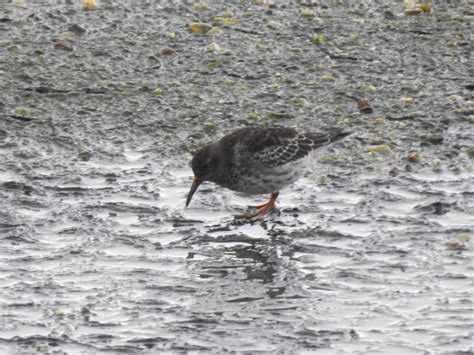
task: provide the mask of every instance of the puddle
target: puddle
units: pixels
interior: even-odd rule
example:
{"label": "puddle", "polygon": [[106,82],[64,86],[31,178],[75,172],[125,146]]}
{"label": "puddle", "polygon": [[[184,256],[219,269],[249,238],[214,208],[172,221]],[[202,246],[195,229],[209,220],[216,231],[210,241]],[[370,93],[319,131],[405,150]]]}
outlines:
{"label": "puddle", "polygon": [[[431,12],[406,17],[402,2],[313,2],[312,6],[287,2],[217,2],[97,1],[97,8],[84,10],[80,1],[35,2],[27,0],[1,2],[0,139],[0,276],[2,310],[0,326],[0,353],[103,354],[161,353],[448,354],[472,352],[473,227],[472,96],[469,67],[471,26],[468,7],[448,2],[431,2]],[[354,134],[323,151],[309,166],[309,175],[281,191],[275,211],[256,221],[235,221],[233,216],[269,199],[267,195],[246,196],[209,183],[202,184],[189,207],[184,206],[193,176],[188,162],[195,149],[238,127],[254,123],[293,126],[305,132],[339,124]],[[214,33],[190,33],[189,21],[210,23]],[[355,99],[366,97],[374,112],[360,112]],[[367,153],[367,146],[385,144],[391,152]],[[406,159],[412,150],[419,152],[419,161]]]}

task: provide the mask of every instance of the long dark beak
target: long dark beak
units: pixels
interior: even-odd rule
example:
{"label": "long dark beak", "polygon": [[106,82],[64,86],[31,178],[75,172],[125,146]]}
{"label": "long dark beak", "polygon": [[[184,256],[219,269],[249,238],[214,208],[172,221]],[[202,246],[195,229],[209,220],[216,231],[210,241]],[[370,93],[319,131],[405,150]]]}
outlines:
{"label": "long dark beak", "polygon": [[202,179],[198,178],[199,177],[194,176],[193,180],[192,185],[188,194],[186,202],[186,206],[187,208],[194,194],[198,188],[201,183],[202,183]]}

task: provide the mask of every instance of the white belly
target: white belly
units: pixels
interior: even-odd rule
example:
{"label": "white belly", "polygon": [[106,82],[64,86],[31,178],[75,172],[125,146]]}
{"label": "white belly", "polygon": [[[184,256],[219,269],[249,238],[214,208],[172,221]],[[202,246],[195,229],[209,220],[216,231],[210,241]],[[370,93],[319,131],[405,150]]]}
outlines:
{"label": "white belly", "polygon": [[259,166],[253,169],[246,174],[241,175],[232,188],[234,190],[249,194],[264,194],[276,192],[293,183],[306,173],[307,168],[310,161],[310,157],[305,157],[305,158],[275,167],[271,167]]}

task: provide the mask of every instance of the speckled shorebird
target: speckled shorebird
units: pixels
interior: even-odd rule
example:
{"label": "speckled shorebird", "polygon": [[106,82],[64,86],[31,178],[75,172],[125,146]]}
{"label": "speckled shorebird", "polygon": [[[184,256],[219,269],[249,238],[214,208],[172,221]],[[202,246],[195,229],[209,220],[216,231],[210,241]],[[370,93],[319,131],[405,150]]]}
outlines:
{"label": "speckled shorebird", "polygon": [[350,134],[338,128],[332,128],[323,133],[300,133],[292,128],[277,126],[252,126],[239,129],[226,135],[218,141],[209,144],[198,150],[194,154],[191,164],[194,175],[193,182],[186,201],[187,207],[201,182],[210,181],[235,191],[251,194],[262,194],[271,193],[270,198],[266,203],[249,207],[257,210],[236,215],[235,218],[250,218],[262,215],[275,205],[280,189],[294,182],[305,173],[308,160],[314,151],[319,148],[341,139]]}

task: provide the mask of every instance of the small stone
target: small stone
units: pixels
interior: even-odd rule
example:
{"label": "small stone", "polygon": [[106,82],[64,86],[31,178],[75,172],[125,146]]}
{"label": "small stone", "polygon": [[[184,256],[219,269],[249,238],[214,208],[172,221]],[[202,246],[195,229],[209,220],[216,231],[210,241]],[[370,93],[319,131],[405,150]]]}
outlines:
{"label": "small stone", "polygon": [[390,289],[388,288],[378,288],[375,292],[375,294],[379,297],[385,297],[389,295],[390,295]]}
{"label": "small stone", "polygon": [[418,8],[417,0],[403,0],[404,10],[407,11],[411,11],[417,8]]}
{"label": "small stone", "polygon": [[395,14],[391,11],[390,10],[386,10],[385,12],[384,10],[384,17],[387,19],[392,20],[396,18]]}
{"label": "small stone", "polygon": [[53,313],[54,313],[54,316],[59,317],[63,317],[65,315],[65,311],[62,309],[55,309]]}
{"label": "small stone", "polygon": [[173,50],[171,48],[167,47],[166,47],[162,49],[161,52],[162,55],[168,56],[172,54],[173,54]]}
{"label": "small stone", "polygon": [[214,43],[210,43],[206,48],[206,51],[209,52],[217,52],[221,50],[221,48],[218,44],[213,42]]}
{"label": "small stone", "polygon": [[81,35],[85,33],[86,31],[85,29],[77,24],[72,24],[74,25],[69,26],[67,30],[69,32],[71,32],[75,34],[76,35]]}
{"label": "small stone", "polygon": [[456,250],[460,250],[465,249],[465,247],[463,243],[458,240],[453,240],[445,243],[448,249]]}
{"label": "small stone", "polygon": [[357,106],[361,113],[371,114],[373,111],[372,107],[371,107],[368,99],[364,98],[359,98],[361,99],[357,99]]}
{"label": "small stone", "polygon": [[139,314],[138,310],[133,309],[129,309],[128,311],[127,309],[127,315],[134,317],[138,317],[139,315]]}
{"label": "small stone", "polygon": [[385,122],[384,118],[379,117],[377,118],[376,118],[371,121],[370,120],[370,124],[376,126],[376,125],[380,125],[385,124]]}
{"label": "small stone", "polygon": [[267,22],[267,27],[271,28],[272,29],[276,29],[280,27],[281,25],[281,24],[273,20],[271,20]]}
{"label": "small stone", "polygon": [[212,20],[218,25],[229,26],[235,25],[235,24],[239,23],[239,20],[235,18],[231,17],[225,17],[219,16],[221,17],[216,17]]}
{"label": "small stone", "polygon": [[361,90],[364,92],[368,93],[372,93],[376,91],[375,85],[374,87],[372,84],[365,84],[361,86]]}
{"label": "small stone", "polygon": [[187,161],[191,160],[193,156],[190,152],[185,152],[181,154],[180,157],[182,160]]}
{"label": "small stone", "polygon": [[75,36],[77,35],[73,32],[69,31],[66,31],[62,33],[63,36],[67,38],[70,38]]}
{"label": "small stone", "polygon": [[87,10],[89,10],[95,8],[97,6],[96,1],[97,0],[84,0],[83,4],[83,8]]}
{"label": "small stone", "polygon": [[469,115],[474,114],[474,107],[461,107],[453,110],[454,113],[462,115]]}
{"label": "small stone", "polygon": [[202,2],[197,2],[199,3],[194,4],[194,9],[199,10],[197,11],[202,11],[207,9],[208,8],[207,4]]}
{"label": "small stone", "polygon": [[7,51],[11,53],[15,53],[19,51],[20,50],[20,46],[19,46],[15,44],[14,44],[12,45],[11,45],[7,47]]}
{"label": "small stone", "polygon": [[370,106],[369,101],[367,98],[361,98],[357,99],[357,105],[359,109],[362,109]]}
{"label": "small stone", "polygon": [[403,105],[405,106],[409,106],[413,104],[414,100],[413,98],[409,97],[404,97],[400,99]]}
{"label": "small stone", "polygon": [[422,11],[420,8],[416,8],[416,9],[409,10],[405,10],[404,13],[404,14],[408,16],[413,16],[418,15],[423,12]]}
{"label": "small stone", "polygon": [[322,81],[327,81],[325,82],[334,81],[336,80],[333,76],[329,75],[323,75],[320,79]]}
{"label": "small stone", "polygon": [[449,96],[449,99],[453,101],[460,101],[464,99],[462,96],[456,95],[453,95]]}
{"label": "small stone", "polygon": [[384,140],[381,138],[374,138],[369,141],[370,146],[371,145],[380,145],[384,144]]}
{"label": "small stone", "polygon": [[89,161],[92,156],[92,153],[88,151],[87,151],[84,150],[79,153],[79,159],[83,161]]}
{"label": "small stone", "polygon": [[315,15],[314,11],[310,9],[306,8],[301,8],[299,12],[299,15],[303,17],[314,17]]}
{"label": "small stone", "polygon": [[38,352],[44,353],[48,353],[49,351],[49,347],[47,343],[37,343],[36,342],[35,347]]}
{"label": "small stone", "polygon": [[54,45],[54,47],[55,49],[68,51],[72,51],[73,49],[74,48],[70,45],[66,44],[62,42],[59,42]]}
{"label": "small stone", "polygon": [[418,162],[420,161],[420,157],[419,153],[415,151],[410,151],[407,156],[407,160],[411,162]]}
{"label": "small stone", "polygon": [[16,107],[15,109],[15,113],[16,115],[24,117],[25,116],[28,114],[28,109],[24,107],[19,106],[21,107]]}
{"label": "small stone", "polygon": [[25,3],[25,0],[12,0],[12,4],[17,7],[24,7]]}
{"label": "small stone", "polygon": [[446,46],[450,48],[454,48],[458,47],[458,42],[455,40],[451,40],[447,42],[446,45]]}
{"label": "small stone", "polygon": [[209,25],[204,23],[194,22],[193,22],[188,25],[188,28],[191,33],[205,33],[209,31],[212,27]]}
{"label": "small stone", "polygon": [[220,35],[221,31],[220,28],[216,27],[212,27],[207,33],[207,35],[212,36],[216,36]]}
{"label": "small stone", "polygon": [[390,147],[389,146],[384,144],[379,144],[381,145],[375,145],[369,146],[366,148],[366,152],[371,153],[379,153],[386,154],[391,152],[392,151]]}
{"label": "small stone", "polygon": [[471,148],[470,147],[467,151],[467,155],[470,157],[468,158],[474,159],[474,147]]}

